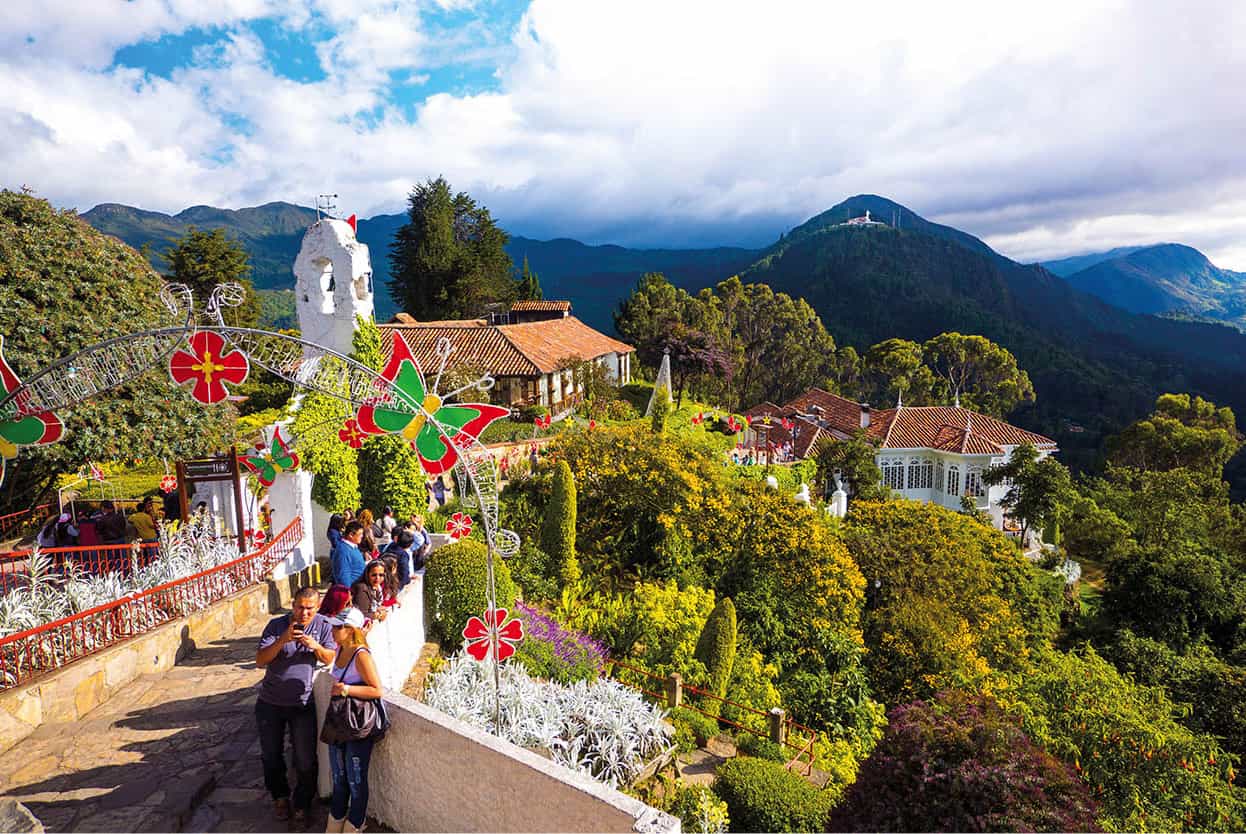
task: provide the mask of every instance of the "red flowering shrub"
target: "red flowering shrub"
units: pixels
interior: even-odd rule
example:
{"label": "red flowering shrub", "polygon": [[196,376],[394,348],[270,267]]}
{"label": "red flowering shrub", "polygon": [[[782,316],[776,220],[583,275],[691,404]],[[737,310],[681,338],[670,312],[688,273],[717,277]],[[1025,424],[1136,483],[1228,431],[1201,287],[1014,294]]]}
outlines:
{"label": "red flowering shrub", "polygon": [[1099,831],[1096,806],[1087,788],[1072,769],[1034,744],[1012,717],[990,699],[947,691],[928,702],[919,701],[892,709],[884,738],[862,766],[857,779],[831,817],[831,831]]}

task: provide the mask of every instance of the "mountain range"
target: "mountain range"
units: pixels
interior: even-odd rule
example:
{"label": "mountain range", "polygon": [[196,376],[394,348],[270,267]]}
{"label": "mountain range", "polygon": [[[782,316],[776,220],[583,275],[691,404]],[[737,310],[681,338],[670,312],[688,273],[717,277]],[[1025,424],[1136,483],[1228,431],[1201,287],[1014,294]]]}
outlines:
{"label": "mountain range", "polygon": [[1140,313],[1161,314],[1225,322],[1246,329],[1246,274],[1216,267],[1203,253],[1191,247],[1174,243],[1163,243],[1149,246],[1118,248],[1107,252],[1074,257],[1042,264],[1047,269],[1063,277],[1072,285],[1127,310]]}
{"label": "mountain range", "polygon": [[[1105,436],[1149,410],[1159,392],[1191,391],[1246,412],[1246,335],[1226,326],[1147,315],[1192,310],[1191,292],[1236,286],[1242,277],[1213,267],[1195,250],[1171,244],[1119,250],[1052,263],[1065,277],[1038,264],[1017,264],[967,232],[928,221],[900,204],[876,195],[857,195],[804,222],[767,249],[633,250],[615,246],[590,246],[567,239],[544,241],[513,237],[507,249],[518,266],[525,258],[540,277],[547,298],[569,298],[577,315],[597,329],[612,330],[611,313],[644,271],[662,271],[675,283],[693,292],[735,274],[809,300],[838,342],[863,349],[892,335],[921,341],[948,330],[983,334],[1009,348],[1032,376],[1038,400],[1010,417],[1015,423],[1057,438],[1069,464],[1091,466]],[[136,246],[150,243],[152,260],[190,225],[225,228],[246,246],[252,257],[256,286],[269,291],[293,287],[291,268],[303,230],[315,219],[315,211],[282,202],[234,212],[198,206],[172,216],[111,204],[98,206],[82,216],[91,224]],[[389,242],[405,215],[379,215],[359,222],[359,238],[372,248],[379,320],[394,312],[386,290]],[[1129,282],[1109,276],[1122,274],[1165,287],[1163,299],[1150,289],[1113,297]],[[1198,268],[1184,280],[1172,276],[1181,262]],[[876,225],[846,224],[868,210]],[[1216,309],[1233,310],[1231,301]]]}
{"label": "mountain range", "polygon": [[[707,286],[743,269],[756,259],[758,251],[739,247],[640,250],[611,245],[590,246],[568,238],[543,241],[514,236],[505,248],[517,267],[527,258],[531,269],[538,273],[546,298],[572,298],[577,317],[605,332],[613,329],[613,310],[645,271],[658,271],[682,286]],[[222,228],[242,243],[250,255],[253,283],[263,294],[294,289],[292,267],[306,228],[318,218],[315,210],[281,202],[233,211],[197,205],[172,216],[112,203],[99,205],[80,215],[92,226],[137,248],[148,247],[150,260],[159,271],[167,268],[162,255],[192,226],[202,229]],[[390,319],[398,311],[389,294],[389,244],[407,219],[405,214],[385,214],[358,220],[357,238],[369,246],[374,274],[376,316],[379,322]],[[276,305],[288,316],[293,313],[293,295]]]}

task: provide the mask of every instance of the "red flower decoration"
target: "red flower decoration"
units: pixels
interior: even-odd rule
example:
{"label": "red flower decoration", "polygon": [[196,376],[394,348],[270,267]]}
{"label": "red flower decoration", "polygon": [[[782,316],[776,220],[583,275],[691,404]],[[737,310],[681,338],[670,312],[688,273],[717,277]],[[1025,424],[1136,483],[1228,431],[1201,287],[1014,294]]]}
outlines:
{"label": "red flower decoration", "polygon": [[588,422],[588,430],[592,430],[596,428],[596,423],[594,419],[590,419]]}
{"label": "red flower decoration", "polygon": [[171,493],[177,489],[178,485],[176,477],[172,475],[166,475],[161,479],[159,487],[162,492],[167,493]]}
{"label": "red flower decoration", "polygon": [[730,433],[737,433],[741,430],[742,426],[736,421],[734,416],[728,417],[727,426]]}
{"label": "red flower decoration", "polygon": [[548,429],[551,424],[551,415],[547,414],[542,417],[539,416],[534,419],[535,426],[539,429]]}
{"label": "red flower decoration", "polygon": [[699,412],[691,418],[691,423],[694,425],[700,425],[705,419],[703,412]]}
{"label": "red flower decoration", "polygon": [[180,350],[172,354],[169,361],[170,376],[179,385],[194,381],[191,397],[207,405],[224,401],[229,393],[224,383],[228,382],[235,385],[244,383],[249,373],[249,362],[242,352],[228,347],[220,334],[209,331],[198,331],[192,335],[188,341],[189,350]]}
{"label": "red flower decoration", "polygon": [[466,449],[471,446],[475,439],[472,435],[466,432],[459,432],[451,439],[451,443],[457,448],[462,449]]}
{"label": "red flower decoration", "polygon": [[473,523],[472,519],[469,515],[459,512],[455,512],[447,522],[446,527],[446,532],[452,540],[456,541],[466,537],[471,534]]}
{"label": "red flower decoration", "polygon": [[343,428],[338,433],[339,439],[353,449],[360,449],[367,436],[359,427],[357,422],[353,417],[346,420]]}
{"label": "red flower decoration", "polygon": [[491,654],[494,634],[497,639],[497,660],[502,661],[515,654],[515,645],[522,641],[524,634],[522,621],[518,619],[506,620],[509,612],[505,608],[485,611],[483,620],[475,616],[470,617],[462,632],[466,645],[467,652],[478,661],[482,661]]}

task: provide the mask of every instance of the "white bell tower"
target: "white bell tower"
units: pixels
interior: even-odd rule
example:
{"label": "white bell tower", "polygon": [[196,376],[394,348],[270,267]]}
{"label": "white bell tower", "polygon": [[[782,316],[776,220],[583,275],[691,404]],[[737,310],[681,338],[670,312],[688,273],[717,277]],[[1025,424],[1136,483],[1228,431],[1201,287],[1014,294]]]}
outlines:
{"label": "white bell tower", "polygon": [[358,241],[352,223],[324,217],[311,226],[306,233],[293,268],[296,279],[296,305],[302,337],[306,341],[327,347],[343,354],[350,354],[356,316],[370,317],[374,314],[372,273],[368,247]]}

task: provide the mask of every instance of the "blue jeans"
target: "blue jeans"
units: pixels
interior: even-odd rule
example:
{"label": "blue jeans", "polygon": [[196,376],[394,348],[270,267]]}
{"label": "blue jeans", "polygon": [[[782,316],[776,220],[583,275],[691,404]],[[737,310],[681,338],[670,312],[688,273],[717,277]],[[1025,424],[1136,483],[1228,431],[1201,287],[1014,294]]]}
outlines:
{"label": "blue jeans", "polygon": [[353,827],[362,828],[366,817],[369,794],[368,785],[368,774],[370,759],[374,743],[373,739],[328,745],[332,780],[331,815],[338,820],[346,817]]}
{"label": "blue jeans", "polygon": [[287,727],[289,732],[297,780],[292,803],[296,809],[309,810],[315,794],[317,773],[317,734],[314,701],[304,706],[277,706],[257,699],[256,716],[259,733],[265,785],[274,799],[282,799],[290,797],[284,748]]}

